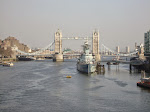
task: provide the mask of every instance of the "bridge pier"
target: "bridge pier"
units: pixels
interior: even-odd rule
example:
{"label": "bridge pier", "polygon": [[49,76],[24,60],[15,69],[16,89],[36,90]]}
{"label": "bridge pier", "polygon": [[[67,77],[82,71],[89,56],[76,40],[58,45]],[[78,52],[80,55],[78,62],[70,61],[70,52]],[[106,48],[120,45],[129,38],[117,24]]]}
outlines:
{"label": "bridge pier", "polygon": [[55,54],[53,58],[53,61],[56,62],[63,62],[64,61],[63,56],[63,54]]}
{"label": "bridge pier", "polygon": [[100,61],[101,59],[100,54],[96,54],[95,57],[96,61]]}

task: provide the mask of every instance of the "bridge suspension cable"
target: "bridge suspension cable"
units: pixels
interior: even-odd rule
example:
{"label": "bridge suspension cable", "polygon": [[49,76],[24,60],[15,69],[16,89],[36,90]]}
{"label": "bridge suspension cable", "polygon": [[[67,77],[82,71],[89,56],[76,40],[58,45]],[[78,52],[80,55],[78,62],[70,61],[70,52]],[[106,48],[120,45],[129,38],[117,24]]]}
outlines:
{"label": "bridge suspension cable", "polygon": [[130,56],[135,54],[139,51],[137,51],[130,53],[125,54],[116,52],[117,51],[114,51],[107,47],[103,44],[102,43],[101,49],[102,53],[104,49],[105,52],[106,50],[110,52],[119,56]]}
{"label": "bridge suspension cable", "polygon": [[17,50],[16,51],[22,54],[27,55],[38,55],[43,52],[49,48],[51,48],[54,44],[56,42],[53,42],[51,43],[45,47],[41,49],[38,51],[31,53],[27,53],[20,50],[19,49]]}

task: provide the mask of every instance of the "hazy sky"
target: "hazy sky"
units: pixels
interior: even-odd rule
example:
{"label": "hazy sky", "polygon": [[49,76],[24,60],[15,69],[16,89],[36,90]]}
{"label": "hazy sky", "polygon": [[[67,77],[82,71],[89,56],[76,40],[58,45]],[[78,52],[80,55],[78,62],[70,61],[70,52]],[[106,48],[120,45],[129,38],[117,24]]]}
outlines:
{"label": "hazy sky", "polygon": [[[113,49],[119,45],[123,50],[128,45],[133,48],[136,41],[139,44],[144,41],[144,33],[150,30],[150,0],[0,0],[0,39],[3,39],[9,36],[13,36],[17,38],[21,42],[26,44],[32,47],[44,47],[54,41],[54,33],[58,28],[62,31],[63,37],[71,37],[78,36],[87,37],[92,37],[92,31],[97,28],[100,32],[100,42]],[[79,41],[67,41],[63,42],[63,47],[79,48]]]}

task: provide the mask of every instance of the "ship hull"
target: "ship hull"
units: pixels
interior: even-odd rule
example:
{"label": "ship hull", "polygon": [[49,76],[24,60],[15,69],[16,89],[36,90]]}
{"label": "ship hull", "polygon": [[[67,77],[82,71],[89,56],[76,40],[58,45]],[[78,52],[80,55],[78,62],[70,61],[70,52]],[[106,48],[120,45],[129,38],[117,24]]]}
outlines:
{"label": "ship hull", "polygon": [[87,73],[92,73],[96,71],[96,66],[93,64],[78,64],[77,62],[77,70],[81,72],[85,73],[89,74]]}
{"label": "ship hull", "polygon": [[150,88],[150,84],[139,82],[137,82],[137,86],[143,87],[146,88]]}

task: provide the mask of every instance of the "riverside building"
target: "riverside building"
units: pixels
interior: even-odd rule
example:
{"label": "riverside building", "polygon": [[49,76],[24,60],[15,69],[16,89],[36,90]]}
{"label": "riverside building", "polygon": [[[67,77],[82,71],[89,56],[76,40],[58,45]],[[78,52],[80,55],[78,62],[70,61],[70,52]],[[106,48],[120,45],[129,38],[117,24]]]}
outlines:
{"label": "riverside building", "polygon": [[116,48],[116,52],[119,53],[120,51],[120,49],[118,45]]}
{"label": "riverside building", "polygon": [[144,34],[144,52],[145,56],[150,56],[150,30],[148,31],[146,31],[148,32]]}
{"label": "riverside building", "polygon": [[126,53],[130,53],[130,49],[128,45],[126,48]]}

